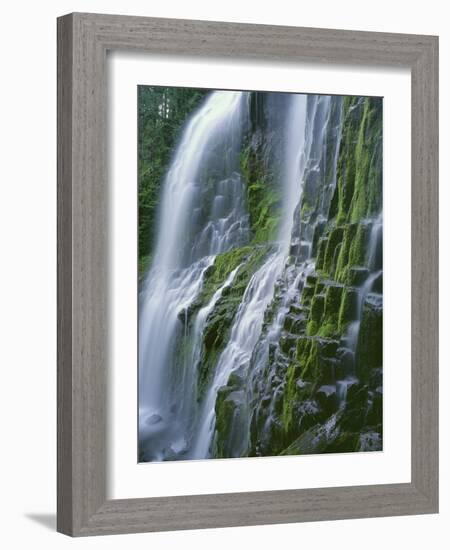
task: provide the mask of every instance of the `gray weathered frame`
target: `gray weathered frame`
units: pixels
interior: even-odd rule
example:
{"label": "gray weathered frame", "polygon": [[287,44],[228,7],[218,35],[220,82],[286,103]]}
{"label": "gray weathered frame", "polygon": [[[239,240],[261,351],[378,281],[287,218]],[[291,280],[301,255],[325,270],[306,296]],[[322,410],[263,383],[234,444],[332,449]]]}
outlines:
{"label": "gray weathered frame", "polygon": [[[58,494],[57,527],[59,531],[74,536],[266,524],[397,515],[435,513],[438,509],[438,37],[428,36],[364,32],[75,13],[58,18]],[[399,484],[118,500],[106,500],[106,399],[108,306],[107,301],[107,206],[108,188],[106,164],[106,51],[120,49],[177,55],[209,56],[284,61],[409,67],[412,75],[412,418],[412,482]]]}

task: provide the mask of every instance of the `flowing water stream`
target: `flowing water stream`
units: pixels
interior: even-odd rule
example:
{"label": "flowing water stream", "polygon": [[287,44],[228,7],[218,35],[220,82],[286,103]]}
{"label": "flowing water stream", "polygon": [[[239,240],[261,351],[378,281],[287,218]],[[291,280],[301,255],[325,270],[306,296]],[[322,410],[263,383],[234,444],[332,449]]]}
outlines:
{"label": "flowing water stream", "polygon": [[[216,406],[219,393],[227,384],[233,374],[244,382],[233,395],[238,412],[230,426],[226,453],[230,456],[243,456],[251,446],[251,423],[262,414],[267,438],[271,436],[278,400],[284,386],[272,361],[274,354],[288,365],[287,356],[281,350],[287,323],[303,323],[303,317],[297,306],[308,277],[313,273],[317,235],[325,224],[335,188],[342,119],[341,98],[290,94],[285,102],[282,124],[284,134],[279,146],[281,207],[283,215],[269,253],[250,278],[232,323],[229,338],[218,359],[203,396],[198,393],[198,366],[202,350],[202,337],[209,318],[225,292],[231,287],[242,266],[238,265],[204,305],[194,313],[194,319],[189,323],[190,309],[201,293],[205,276],[219,254],[249,244],[251,240],[245,185],[240,172],[241,143],[249,125],[249,94],[241,92],[213,92],[188,121],[164,182],[154,260],[140,291],[139,346],[139,436],[146,461],[177,459],[201,459],[215,456]],[[364,302],[381,270],[378,260],[382,224],[380,215],[372,224],[367,256],[368,276],[359,289],[355,316],[347,331],[347,346],[355,355]],[[345,402],[348,386],[355,382],[354,371],[334,381],[339,401]],[[315,210],[307,215],[299,212],[304,192],[315,199]],[[270,323],[265,320],[269,307],[274,311]]]}
{"label": "flowing water stream", "polygon": [[[186,127],[163,186],[163,193],[159,218],[158,238],[154,260],[140,292],[139,341],[139,438],[145,441],[152,460],[161,460],[183,451],[187,443],[194,413],[193,404],[195,400],[194,379],[189,365],[185,365],[181,376],[174,364],[175,345],[180,331],[180,319],[199,294],[205,272],[214,261],[214,256],[234,246],[240,246],[248,240],[248,215],[245,209],[244,190],[238,171],[240,146],[245,120],[246,94],[241,92],[214,92],[192,117]],[[217,176],[213,182],[208,181],[207,175],[212,172]]]}

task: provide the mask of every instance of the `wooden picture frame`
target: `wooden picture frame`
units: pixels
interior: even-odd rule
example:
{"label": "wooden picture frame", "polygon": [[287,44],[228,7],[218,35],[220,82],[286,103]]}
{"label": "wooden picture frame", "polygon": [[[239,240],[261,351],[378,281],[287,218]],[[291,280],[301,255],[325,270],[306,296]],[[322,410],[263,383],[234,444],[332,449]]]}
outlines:
{"label": "wooden picture frame", "polygon": [[[57,530],[75,536],[283,523],[396,515],[436,513],[438,509],[438,37],[366,32],[75,13],[58,18],[58,484]],[[280,61],[403,67],[411,69],[412,115],[411,145],[412,149],[412,349],[411,440],[412,478],[410,483],[118,500],[106,500],[106,395],[108,320],[107,293],[107,232],[108,186],[106,168],[106,51],[123,49],[158,54],[228,57]]]}

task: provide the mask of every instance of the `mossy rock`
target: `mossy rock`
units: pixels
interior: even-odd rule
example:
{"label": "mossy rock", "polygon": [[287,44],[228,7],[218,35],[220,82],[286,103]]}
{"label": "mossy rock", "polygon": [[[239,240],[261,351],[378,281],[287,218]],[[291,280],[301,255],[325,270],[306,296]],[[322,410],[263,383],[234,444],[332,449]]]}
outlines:
{"label": "mossy rock", "polygon": [[316,270],[323,270],[324,266],[324,264],[325,256],[328,244],[328,237],[324,236],[319,239],[318,245],[316,262],[315,264]]}
{"label": "mossy rock", "polygon": [[343,430],[355,432],[359,432],[367,424],[367,418],[369,398],[369,390],[367,385],[355,384],[348,388],[346,404],[341,423]]}
{"label": "mossy rock", "polygon": [[306,317],[303,315],[297,315],[287,314],[284,321],[283,328],[290,333],[296,335],[301,335],[306,329]]}
{"label": "mossy rock", "polygon": [[[290,409],[289,421],[284,424],[285,431],[283,441],[285,446],[291,441],[299,437],[303,433],[313,426],[321,422],[324,418],[324,414],[320,406],[316,400],[307,398],[297,398],[290,402]],[[283,417],[286,419],[287,415]],[[282,450],[283,446],[279,449]]]}
{"label": "mossy rock", "polygon": [[[333,282],[329,281],[325,288],[324,299],[324,307],[322,316],[320,322],[315,320],[311,314],[310,319],[317,330],[317,335],[327,338],[339,336],[339,315],[341,304],[341,300],[343,292],[344,286]],[[311,325],[308,330],[313,330]]]}
{"label": "mossy rock", "polygon": [[324,412],[328,415],[332,414],[337,411],[338,405],[338,401],[336,385],[332,384],[327,384],[319,387],[315,393],[315,398]]}
{"label": "mossy rock", "polygon": [[344,98],[344,116],[340,151],[337,169],[337,179],[336,192],[332,202],[332,216],[337,209],[336,219],[337,223],[352,222],[358,222],[364,218],[372,215],[380,210],[382,198],[382,102],[381,98],[348,96]]}
{"label": "mossy rock", "polygon": [[298,455],[315,454],[325,452],[336,440],[340,433],[339,429],[337,425],[339,417],[339,413],[336,414],[329,418],[327,422],[318,424],[309,429],[300,436],[284,450],[279,454],[283,455]]}
{"label": "mossy rock", "polygon": [[321,269],[326,273],[331,276],[332,276],[335,270],[337,261],[336,259],[339,248],[342,242],[344,230],[343,227],[335,227],[330,231],[325,252],[324,260]]}
{"label": "mossy rock", "polygon": [[318,252],[318,248],[320,240],[324,233],[326,226],[326,221],[322,220],[318,220],[314,226],[313,237],[312,242],[311,255],[312,257],[316,257]]}
{"label": "mossy rock", "polygon": [[315,294],[311,301],[310,320],[318,324],[320,324],[323,315],[325,310],[325,294]]}
{"label": "mossy rock", "polygon": [[370,431],[360,434],[357,445],[356,450],[360,452],[381,451],[383,450],[383,445],[381,433],[376,431]]}
{"label": "mossy rock", "polygon": [[332,373],[333,367],[332,361],[335,360],[336,352],[339,342],[336,340],[325,338],[305,336],[298,339],[296,353],[296,359],[301,368],[301,373],[300,378],[307,381],[311,381],[319,385],[327,382],[330,378]]}
{"label": "mossy rock", "polygon": [[238,436],[240,433],[240,425],[244,419],[245,398],[245,394],[244,390],[232,391],[228,385],[219,389],[217,396],[215,407],[216,418],[215,451],[214,453],[217,458],[224,458],[233,456],[233,452],[235,445],[239,446]]}
{"label": "mossy rock", "polygon": [[244,177],[247,187],[247,203],[249,214],[250,225],[253,237],[252,243],[261,243],[272,242],[275,238],[278,227],[280,222],[282,201],[280,192],[273,177],[265,158],[264,150],[256,145],[250,144],[242,150],[240,161],[241,172]]}
{"label": "mossy rock", "polygon": [[263,262],[269,250],[269,247],[242,247],[217,256],[214,263],[205,273],[203,288],[196,303],[197,309],[207,304],[217,289],[221,287],[232,271],[241,265],[235,277],[233,282],[217,301],[213,310],[207,318],[202,339],[202,346],[198,368],[198,398],[202,397],[221,352],[228,340],[233,320],[241,302],[242,297],[253,274]]}
{"label": "mossy rock", "polygon": [[322,278],[318,278],[315,288],[315,293],[316,295],[322,293],[322,292],[326,285],[324,280]]}
{"label": "mossy rock", "polygon": [[337,438],[327,446],[327,448],[323,451],[326,453],[345,453],[354,452],[358,450],[359,446],[359,435],[351,432],[341,432]]}
{"label": "mossy rock", "polygon": [[327,318],[331,318],[336,319],[339,313],[341,300],[344,288],[344,286],[340,284],[330,284],[326,287],[325,298],[325,309],[324,314]]}
{"label": "mossy rock", "polygon": [[345,287],[344,292],[343,290],[341,301],[339,313],[338,326],[338,333],[343,334],[347,328],[349,323],[355,319],[357,314],[357,306],[358,302],[359,294],[358,290],[352,287]]}
{"label": "mossy rock", "polygon": [[382,366],[383,337],[382,331],[383,323],[382,296],[377,294],[369,293],[364,303],[360,328],[356,357],[357,375],[363,380],[368,380],[372,369],[377,368]]}
{"label": "mossy rock", "polygon": [[367,421],[368,425],[375,426],[382,423],[383,417],[383,395],[382,388],[380,387],[370,393],[368,410],[367,417]]}
{"label": "mossy rock", "polygon": [[305,304],[309,305],[313,296],[314,296],[315,290],[315,286],[312,286],[305,284],[302,291],[301,300],[302,304]]}
{"label": "mossy rock", "polygon": [[297,340],[296,336],[289,333],[284,333],[281,337],[279,343],[281,351],[288,356],[291,356],[292,352],[296,349]]}
{"label": "mossy rock", "polygon": [[305,260],[309,257],[310,247],[310,243],[303,241],[299,241],[291,244],[289,253],[294,260],[301,262]]}
{"label": "mossy rock", "polygon": [[307,285],[315,287],[315,286],[317,282],[318,278],[317,274],[309,274],[306,278],[306,283]]}
{"label": "mossy rock", "polygon": [[300,378],[301,368],[298,362],[293,361],[286,371],[285,383],[281,395],[282,397],[280,413],[287,440],[291,440],[299,435],[300,430],[304,430],[319,421],[320,409],[318,405],[311,397],[314,388],[312,384]]}
{"label": "mossy rock", "polygon": [[339,282],[343,283],[347,281],[347,277],[348,271],[351,266],[349,260],[350,249],[358,228],[358,224],[355,223],[351,224],[345,224],[343,232],[342,244],[339,250],[339,255],[337,259],[336,269],[335,274],[335,279]]}
{"label": "mossy rock", "polygon": [[348,273],[347,281],[348,285],[353,286],[359,287],[364,283],[367,278],[369,274],[369,270],[367,267],[359,266],[353,266],[349,268]]}
{"label": "mossy rock", "polygon": [[372,288],[372,292],[380,294],[384,293],[383,292],[383,273],[380,271],[378,275],[376,277],[373,282]]}
{"label": "mossy rock", "polygon": [[380,98],[366,98],[355,151],[356,168],[354,190],[350,211],[351,221],[358,221],[364,217],[368,217],[379,211],[381,207],[382,181],[382,103]]}
{"label": "mossy rock", "polygon": [[289,307],[289,314],[297,316],[304,315],[305,311],[305,308],[300,304],[293,302]]}
{"label": "mossy rock", "polygon": [[367,253],[367,249],[369,241],[371,230],[372,227],[370,223],[359,223],[356,232],[354,239],[352,241],[349,252],[349,260],[348,262],[349,266],[360,266],[365,264]]}

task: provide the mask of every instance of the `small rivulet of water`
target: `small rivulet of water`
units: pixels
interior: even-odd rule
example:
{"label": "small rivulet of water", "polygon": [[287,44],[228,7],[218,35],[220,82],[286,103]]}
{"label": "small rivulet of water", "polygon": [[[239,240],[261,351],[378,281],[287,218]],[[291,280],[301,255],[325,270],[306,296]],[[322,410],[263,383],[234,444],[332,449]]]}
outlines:
{"label": "small rivulet of water", "polygon": [[355,368],[355,361],[358,345],[361,322],[365,302],[368,296],[372,291],[374,283],[380,276],[382,272],[381,259],[380,251],[382,246],[382,212],[375,219],[368,221],[372,224],[369,236],[365,266],[367,269],[367,276],[360,285],[356,288],[357,294],[355,318],[349,325],[345,339],[347,345],[353,356],[353,365],[349,377],[350,380],[354,380]]}

